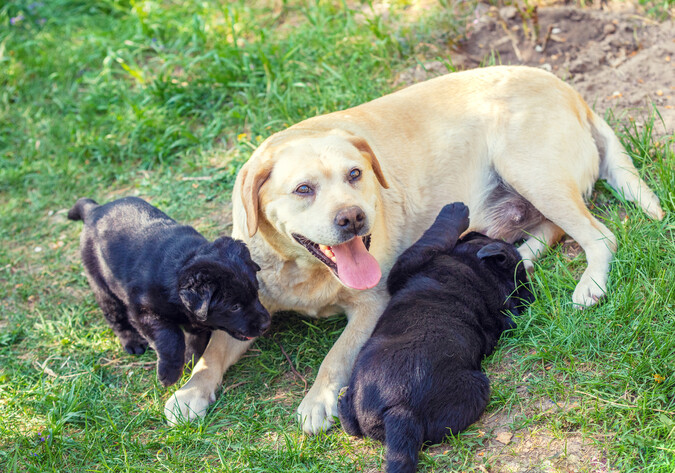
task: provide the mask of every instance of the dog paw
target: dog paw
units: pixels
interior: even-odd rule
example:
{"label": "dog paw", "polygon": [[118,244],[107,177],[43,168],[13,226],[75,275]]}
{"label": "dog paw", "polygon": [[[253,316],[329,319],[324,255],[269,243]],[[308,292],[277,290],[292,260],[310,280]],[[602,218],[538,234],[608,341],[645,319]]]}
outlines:
{"label": "dog paw", "polygon": [[331,389],[314,385],[310,390],[301,403],[297,410],[297,416],[298,420],[301,424],[303,431],[309,434],[316,434],[330,429],[335,421],[334,418],[338,416],[337,401],[338,396],[336,391]]}
{"label": "dog paw", "polygon": [[195,419],[202,418],[206,415],[206,411],[209,405],[215,402],[215,393],[206,394],[196,388],[183,387],[175,392],[166,402],[164,410],[164,414],[169,425],[175,425]]}
{"label": "dog paw", "polygon": [[147,342],[128,342],[123,346],[126,352],[133,355],[140,355],[146,352],[148,346]]}
{"label": "dog paw", "polygon": [[577,285],[573,294],[572,300],[576,307],[582,309],[595,305],[598,301],[604,297],[606,293],[605,284],[600,284],[591,278],[583,277]]}
{"label": "dog paw", "polygon": [[130,334],[128,335],[119,335],[120,342],[125,351],[130,354],[135,355],[139,355],[144,354],[148,347],[148,342],[138,334]]}
{"label": "dog paw", "polygon": [[179,380],[182,375],[183,369],[182,365],[177,366],[172,364],[164,363],[160,360],[157,367],[157,372],[158,378],[162,385],[165,387],[175,384]]}
{"label": "dog paw", "polygon": [[468,228],[470,220],[469,219],[469,209],[463,202],[455,202],[444,206],[439,214],[437,220],[446,224],[451,224],[457,227],[460,234],[464,232]]}

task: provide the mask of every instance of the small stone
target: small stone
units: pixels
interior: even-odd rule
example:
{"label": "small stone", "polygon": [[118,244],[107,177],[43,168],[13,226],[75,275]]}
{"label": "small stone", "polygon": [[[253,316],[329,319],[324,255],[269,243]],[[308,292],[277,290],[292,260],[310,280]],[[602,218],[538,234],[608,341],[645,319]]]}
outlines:
{"label": "small stone", "polygon": [[509,432],[501,432],[496,436],[496,440],[505,445],[508,445],[511,441],[513,434]]}
{"label": "small stone", "polygon": [[517,13],[517,10],[515,6],[505,6],[499,10],[499,14],[503,19],[510,20],[515,18]]}
{"label": "small stone", "polygon": [[614,24],[610,23],[609,23],[604,26],[603,31],[604,34],[607,35],[614,33],[616,31],[616,27]]}

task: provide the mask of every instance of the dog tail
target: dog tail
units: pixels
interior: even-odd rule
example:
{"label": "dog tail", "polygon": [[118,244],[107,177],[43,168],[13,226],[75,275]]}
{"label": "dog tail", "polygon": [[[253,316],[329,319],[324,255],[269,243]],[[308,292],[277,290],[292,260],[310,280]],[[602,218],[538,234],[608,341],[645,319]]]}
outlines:
{"label": "dog tail", "polygon": [[622,194],[626,200],[636,202],[652,219],[662,220],[665,215],[660,205],[658,197],[654,193],[640,177],[629,156],[612,129],[604,120],[595,113],[591,111],[590,123],[592,128],[592,134],[600,155],[600,178],[604,179],[618,192]]}
{"label": "dog tail", "polygon": [[349,387],[346,387],[341,390],[338,400],[338,416],[342,427],[345,432],[352,436],[361,437],[363,436],[355,409],[353,398],[354,389],[350,389]]}
{"label": "dog tail", "polygon": [[385,440],[386,450],[386,473],[415,473],[419,458],[419,452],[422,447],[424,439],[423,434],[423,428],[420,422],[414,414],[408,407],[400,406],[393,406],[384,413]]}
{"label": "dog tail", "polygon": [[92,208],[98,207],[98,203],[91,199],[87,198],[80,198],[72,208],[68,211],[67,218],[74,221],[81,220],[85,221],[87,215]]}

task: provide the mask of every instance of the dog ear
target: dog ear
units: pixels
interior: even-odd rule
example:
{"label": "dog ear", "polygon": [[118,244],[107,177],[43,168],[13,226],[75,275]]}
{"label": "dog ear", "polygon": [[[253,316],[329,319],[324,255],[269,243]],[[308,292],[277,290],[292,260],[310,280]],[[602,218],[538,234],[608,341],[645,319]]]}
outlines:
{"label": "dog ear", "polygon": [[348,137],[348,141],[357,148],[366,159],[368,159],[375,174],[381,186],[386,189],[390,187],[389,186],[385,178],[378,160],[371,148],[365,139],[357,136]]}
{"label": "dog ear", "polygon": [[249,236],[250,238],[257,232],[258,226],[259,196],[260,189],[270,176],[272,169],[272,162],[267,162],[263,163],[260,159],[253,159],[246,163],[240,170],[241,184],[241,197],[246,217],[246,223]]}
{"label": "dog ear", "polygon": [[508,260],[508,256],[505,245],[499,242],[495,242],[489,244],[482,248],[477,252],[477,257],[482,260],[487,259],[492,259],[500,266],[505,264]]}
{"label": "dog ear", "polygon": [[188,277],[179,290],[179,297],[187,309],[195,316],[197,320],[203,322],[207,319],[210,302],[213,294],[213,288],[210,280],[201,273],[198,273]]}
{"label": "dog ear", "polygon": [[214,245],[221,247],[232,255],[244,260],[244,263],[249,265],[257,272],[261,270],[259,265],[253,261],[247,245],[243,241],[225,236],[222,236],[214,241]]}

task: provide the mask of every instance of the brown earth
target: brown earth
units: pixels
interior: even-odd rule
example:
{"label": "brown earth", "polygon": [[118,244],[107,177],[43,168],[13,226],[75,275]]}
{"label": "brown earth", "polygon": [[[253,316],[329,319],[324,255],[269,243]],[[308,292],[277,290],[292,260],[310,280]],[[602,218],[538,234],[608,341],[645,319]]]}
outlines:
{"label": "brown earth", "polygon": [[[639,13],[638,9],[629,3],[611,4],[600,9],[565,6],[540,7],[535,11],[512,5],[500,8],[479,4],[467,26],[465,38],[445,53],[451,57],[453,66],[459,69],[466,69],[490,62],[505,64],[523,64],[541,67],[552,72],[574,86],[594,109],[602,115],[609,108],[620,121],[634,120],[639,124],[649,117],[655,106],[664,121],[655,127],[657,134],[672,134],[675,129],[675,24],[672,19],[664,22],[658,22]],[[397,84],[406,85],[448,72],[446,66],[438,61],[430,61],[403,72],[397,79]]]}

